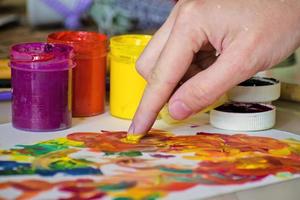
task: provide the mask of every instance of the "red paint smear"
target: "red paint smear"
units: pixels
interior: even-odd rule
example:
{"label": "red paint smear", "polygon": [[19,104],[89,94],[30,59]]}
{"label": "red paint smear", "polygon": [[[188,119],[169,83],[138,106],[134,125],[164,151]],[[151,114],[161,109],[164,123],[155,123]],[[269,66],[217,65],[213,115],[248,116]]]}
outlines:
{"label": "red paint smear", "polygon": [[175,182],[171,183],[167,185],[160,188],[160,189],[164,189],[162,190],[173,192],[178,191],[182,191],[193,187],[197,185],[197,183],[185,182]]}
{"label": "red paint smear", "polygon": [[18,182],[13,182],[11,183],[15,188],[26,191],[33,191],[48,190],[52,188],[53,186],[52,184],[45,181],[37,180],[24,180],[26,181]]}
{"label": "red paint smear", "polygon": [[70,200],[87,200],[98,199],[103,197],[107,194],[96,189],[95,186],[86,186],[84,185],[80,186],[76,184],[77,185],[71,186],[68,187],[68,186],[60,188],[61,192],[62,191],[70,192],[72,196],[68,198],[60,198],[63,200],[67,199]]}

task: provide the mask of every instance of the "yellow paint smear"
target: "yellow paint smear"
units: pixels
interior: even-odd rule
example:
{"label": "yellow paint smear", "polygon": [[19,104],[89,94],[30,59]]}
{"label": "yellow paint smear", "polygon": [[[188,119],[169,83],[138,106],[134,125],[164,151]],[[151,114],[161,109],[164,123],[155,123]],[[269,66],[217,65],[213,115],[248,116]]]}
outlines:
{"label": "yellow paint smear", "polygon": [[193,119],[197,118],[207,112],[214,109],[215,108],[223,104],[228,101],[228,98],[226,94],[222,96],[216,101],[216,102],[199,112],[192,116],[184,120],[176,120],[171,117],[168,110],[168,105],[165,105],[160,112],[159,115],[162,119],[162,120],[168,124],[175,124],[180,123],[187,122]]}
{"label": "yellow paint smear", "polygon": [[135,144],[139,143],[140,139],[144,136],[142,135],[134,135],[130,134],[125,138],[121,139],[121,141],[126,143]]}
{"label": "yellow paint smear", "polygon": [[287,156],[291,154],[291,152],[289,148],[287,146],[286,148],[276,149],[271,149],[270,148],[269,153],[274,155],[277,156]]}

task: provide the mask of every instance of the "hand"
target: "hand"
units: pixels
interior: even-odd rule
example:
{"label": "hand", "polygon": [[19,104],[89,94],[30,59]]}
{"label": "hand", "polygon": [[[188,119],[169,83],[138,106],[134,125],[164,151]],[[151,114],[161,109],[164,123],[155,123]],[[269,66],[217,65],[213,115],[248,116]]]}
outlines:
{"label": "hand", "polygon": [[[128,132],[130,134],[145,134],[152,126],[159,112],[166,102],[169,101],[169,112],[174,119],[183,119],[197,112],[211,104],[228,90],[239,83],[249,78],[258,72],[275,65],[291,54],[300,44],[300,0],[182,0],[177,3],[166,22],[156,33],[137,62],[137,70],[146,79],[148,83],[141,101]],[[185,82],[177,87],[181,81]],[[216,53],[220,55],[215,57]]]}

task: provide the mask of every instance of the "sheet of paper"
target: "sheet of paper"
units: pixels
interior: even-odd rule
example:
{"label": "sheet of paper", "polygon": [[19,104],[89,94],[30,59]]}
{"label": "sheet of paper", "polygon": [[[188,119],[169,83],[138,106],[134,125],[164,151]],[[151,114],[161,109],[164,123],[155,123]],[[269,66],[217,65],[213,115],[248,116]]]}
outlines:
{"label": "sheet of paper", "polygon": [[199,199],[252,188],[259,187],[300,177],[300,136],[276,130],[270,130],[258,132],[242,133],[221,130],[213,128],[208,124],[207,116],[185,124],[168,125],[160,121],[156,123],[153,131],[138,144],[129,144],[123,142],[130,121],[113,118],[108,114],[95,117],[75,120],[72,128],[64,131],[49,133],[39,133],[25,132],[12,128],[11,124],[0,125],[0,198],[11,199],[18,197],[37,199],[42,198],[56,199],[61,198],[66,199],[74,197],[85,199],[99,198],[108,199],[155,199],[159,198],[174,199]]}

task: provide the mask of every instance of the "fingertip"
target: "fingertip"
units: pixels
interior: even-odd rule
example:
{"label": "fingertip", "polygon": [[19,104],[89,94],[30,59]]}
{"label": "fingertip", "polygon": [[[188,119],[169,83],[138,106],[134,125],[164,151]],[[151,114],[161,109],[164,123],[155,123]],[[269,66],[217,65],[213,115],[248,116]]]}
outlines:
{"label": "fingertip", "polygon": [[141,102],[140,106],[139,107],[136,112],[131,124],[128,130],[128,135],[145,135],[150,130],[154,123],[157,116],[158,115],[154,112],[147,110],[144,109],[144,102]]}

